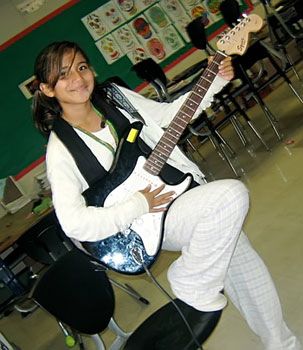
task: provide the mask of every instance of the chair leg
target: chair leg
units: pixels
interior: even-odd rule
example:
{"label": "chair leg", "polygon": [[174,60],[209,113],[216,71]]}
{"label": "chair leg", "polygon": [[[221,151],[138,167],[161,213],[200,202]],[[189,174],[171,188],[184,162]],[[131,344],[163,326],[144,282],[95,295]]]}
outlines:
{"label": "chair leg", "polygon": [[221,142],[219,142],[217,138],[212,135],[210,135],[209,138],[212,144],[217,151],[221,158],[226,161],[233,172],[238,179],[240,176],[234,166],[232,162],[228,153],[229,153],[229,151],[227,152],[225,148],[225,144]]}
{"label": "chair leg", "polygon": [[269,57],[268,57],[271,63],[276,70],[279,75],[283,78],[290,88],[295,95],[302,104],[303,102],[303,101],[300,95],[294,87],[287,75],[280,67],[276,62],[270,55]]}
{"label": "chair leg", "polygon": [[243,145],[245,147],[247,146],[249,142],[246,137],[242,129],[244,129],[243,128],[242,124],[241,126],[235,114],[233,114],[230,118],[231,123],[233,126]]}
{"label": "chair leg", "polygon": [[277,119],[276,118],[272,113],[267,106],[263,101],[257,94],[253,94],[253,97],[257,103],[261,108],[265,116],[269,122],[273,129],[277,137],[280,141],[283,139],[283,136],[279,130],[277,125],[278,123]]}
{"label": "chair leg", "polygon": [[204,162],[206,161],[202,154],[201,153],[198,148],[195,147],[192,142],[188,139],[186,141],[190,148],[196,153],[197,153],[201,160]]}
{"label": "chair leg", "polygon": [[283,47],[282,49],[289,65],[293,71],[297,79],[301,82],[302,82],[302,80],[293,62],[291,58],[288,54],[284,46]]}
{"label": "chair leg", "polygon": [[[246,113],[240,106],[236,100],[235,98],[231,97],[230,99],[235,106],[239,114],[241,115],[248,125],[253,132],[264,146],[267,151],[271,150],[270,149],[263,138],[262,138],[261,134],[255,126],[249,117]],[[235,117],[236,119],[236,116]]]}
{"label": "chair leg", "polygon": [[113,343],[111,344],[110,349],[111,350],[118,350],[122,349],[128,338],[130,337],[131,333],[127,333],[122,330],[118,325],[112,317],[108,326],[109,329],[116,334],[116,337]]}
{"label": "chair leg", "polygon": [[[219,94],[218,98],[224,110],[224,111],[226,118],[229,118],[230,116],[231,123],[240,139],[244,147],[249,143],[243,131],[243,127],[242,126],[234,116],[235,116],[236,111],[234,112],[233,112],[228,103],[227,104],[222,95],[221,97]],[[234,105],[237,109],[237,105],[239,107],[233,100],[232,98],[229,98],[230,101],[233,102]]]}
{"label": "chair leg", "polygon": [[264,146],[267,151],[270,151],[270,149],[262,137],[259,132],[254,125],[253,123],[250,119],[248,120],[247,121],[247,122],[252,131],[254,132],[257,137],[261,142]]}
{"label": "chair leg", "polygon": [[214,135],[217,140],[219,140],[219,144],[224,146],[228,152],[230,157],[232,158],[236,156],[236,152],[233,149],[222,136],[218,131],[219,130],[215,130],[215,135]]}
{"label": "chair leg", "polygon": [[238,66],[239,70],[240,68],[241,77],[248,85],[254,99],[261,108],[265,116],[269,122],[277,136],[280,141],[281,141],[283,137],[279,130],[277,125],[276,124],[278,123],[277,119],[272,113],[262,99],[251,81],[242,65],[240,63]]}
{"label": "chair leg", "polygon": [[102,339],[101,338],[98,334],[93,334],[95,335],[90,335],[90,337],[93,341],[95,344],[95,349],[98,350],[106,350],[105,346]]}
{"label": "chair leg", "polygon": [[118,288],[122,290],[137,300],[141,302],[146,305],[150,304],[149,303],[149,301],[143,297],[136,291],[130,286],[128,285],[123,285],[120,283],[110,278],[109,277],[110,282]]}

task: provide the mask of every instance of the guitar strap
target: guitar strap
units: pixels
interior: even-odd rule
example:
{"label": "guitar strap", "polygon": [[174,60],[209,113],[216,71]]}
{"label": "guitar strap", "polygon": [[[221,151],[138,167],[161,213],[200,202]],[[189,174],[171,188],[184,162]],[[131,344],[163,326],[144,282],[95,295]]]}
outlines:
{"label": "guitar strap", "polygon": [[79,136],[70,124],[60,117],[55,120],[53,127],[53,130],[69,151],[73,157],[78,168],[82,175],[90,186],[93,183],[106,174],[106,170],[104,168],[99,162],[93,153],[83,140]]}
{"label": "guitar strap", "polygon": [[145,124],[145,122],[143,118],[139,113],[137,110],[131,103],[128,99],[121,91],[118,87],[118,86],[112,83],[107,83],[102,86],[103,91],[106,95],[107,99],[111,101],[117,107],[123,109],[129,113],[133,118],[138,120]]}

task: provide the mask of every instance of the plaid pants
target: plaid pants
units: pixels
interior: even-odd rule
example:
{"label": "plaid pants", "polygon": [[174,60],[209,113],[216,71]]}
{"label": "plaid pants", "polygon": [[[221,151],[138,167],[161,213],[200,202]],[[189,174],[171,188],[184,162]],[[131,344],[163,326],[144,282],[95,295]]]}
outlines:
{"label": "plaid pants", "polygon": [[185,193],[173,202],[167,214],[165,225],[165,233],[163,249],[175,251],[181,251],[181,255],[168,269],[168,279],[175,295],[183,301],[201,311],[211,311],[221,309],[226,305],[226,298],[220,293],[223,289],[245,318],[250,327],[261,339],[267,350],[297,350],[301,349],[299,342],[287,327],[283,319],[280,302],[274,285],[266,267],[258,255],[251,246],[245,234],[241,231],[249,206],[248,190],[239,180],[219,180],[195,188]]}

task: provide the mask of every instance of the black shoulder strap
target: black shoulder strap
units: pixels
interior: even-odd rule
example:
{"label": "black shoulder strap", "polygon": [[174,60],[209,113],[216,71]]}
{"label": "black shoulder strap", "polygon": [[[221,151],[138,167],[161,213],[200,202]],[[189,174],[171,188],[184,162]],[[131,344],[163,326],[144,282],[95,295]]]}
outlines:
{"label": "black shoulder strap", "polygon": [[102,90],[103,94],[105,94],[106,98],[112,102],[116,107],[123,109],[130,114],[133,118],[138,120],[145,124],[145,122],[143,118],[139,113],[137,110],[129,100],[122,92],[116,84],[110,82],[106,82],[106,83],[101,84],[97,87]]}
{"label": "black shoulder strap", "polygon": [[66,122],[63,118],[57,118],[53,126],[53,130],[59,138],[64,144],[70,152],[74,159],[79,170],[87,182],[90,187],[94,182],[98,179],[102,177],[106,174],[106,170],[103,167],[99,162],[93,153],[90,149],[76,132],[70,124]]}

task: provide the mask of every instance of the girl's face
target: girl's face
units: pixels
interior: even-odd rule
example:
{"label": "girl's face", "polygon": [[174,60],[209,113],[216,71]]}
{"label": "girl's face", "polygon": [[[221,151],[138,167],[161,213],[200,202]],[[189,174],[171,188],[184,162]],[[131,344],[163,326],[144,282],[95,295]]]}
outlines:
{"label": "girl's face", "polygon": [[90,99],[94,86],[94,75],[88,64],[82,54],[78,51],[74,56],[74,52],[71,51],[64,54],[59,79],[53,89],[46,84],[41,84],[41,90],[49,97],[55,97],[58,101],[62,108],[69,105],[74,105],[86,103]]}

